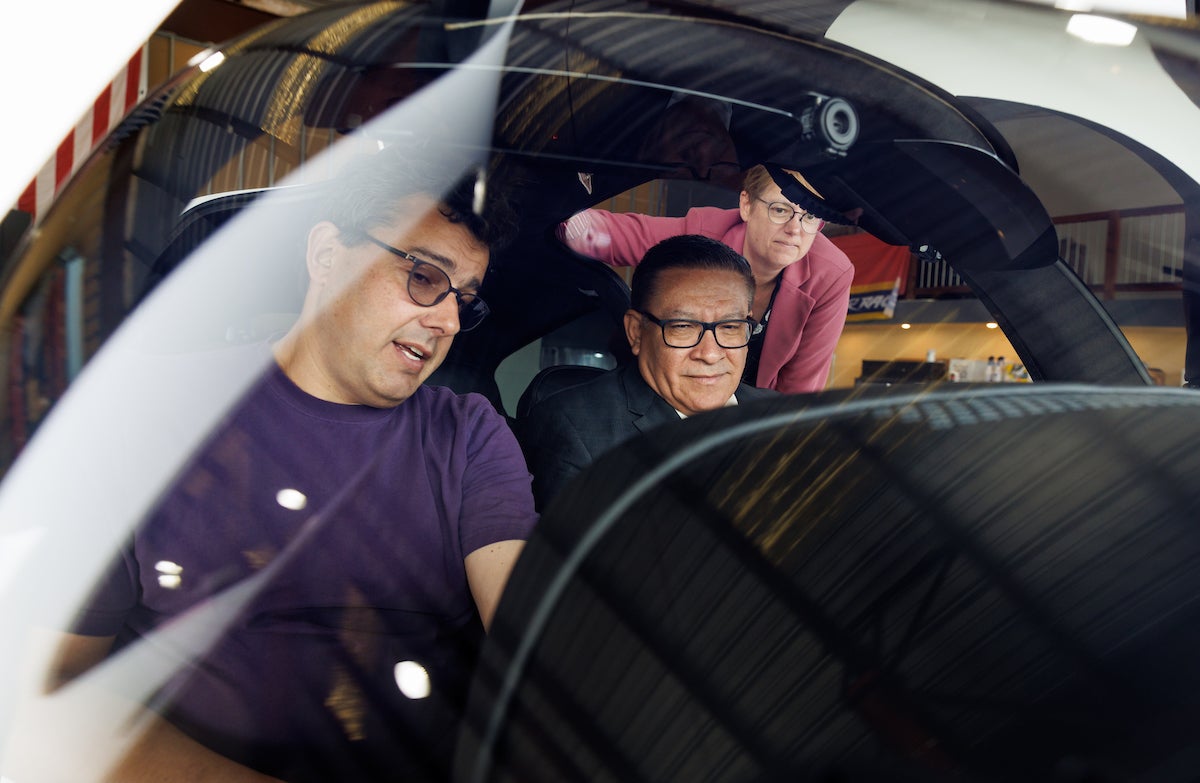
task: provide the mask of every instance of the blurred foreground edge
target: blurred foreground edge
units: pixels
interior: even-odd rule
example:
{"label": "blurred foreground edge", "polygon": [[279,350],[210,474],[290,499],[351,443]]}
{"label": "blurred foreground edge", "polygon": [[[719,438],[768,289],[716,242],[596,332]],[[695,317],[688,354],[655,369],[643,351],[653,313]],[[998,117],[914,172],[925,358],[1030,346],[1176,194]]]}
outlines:
{"label": "blurred foreground edge", "polygon": [[627,443],[599,460],[550,505],[513,574],[476,675],[455,763],[455,781],[1002,780],[1192,780],[1200,755],[1200,664],[1193,652],[1200,641],[1200,482],[1194,481],[1200,401],[1191,391],[1023,385],[790,397],[715,411]]}

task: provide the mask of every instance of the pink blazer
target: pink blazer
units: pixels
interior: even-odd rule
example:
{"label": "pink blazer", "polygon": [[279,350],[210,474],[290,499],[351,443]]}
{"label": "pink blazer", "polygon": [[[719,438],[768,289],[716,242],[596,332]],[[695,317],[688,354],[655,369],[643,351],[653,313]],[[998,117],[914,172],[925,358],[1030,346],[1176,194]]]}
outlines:
{"label": "pink blazer", "polygon": [[[808,254],[784,269],[767,328],[755,385],[788,393],[819,391],[824,388],[847,314],[854,269],[848,257],[825,236],[818,234]],[[669,236],[693,233],[715,238],[743,254],[746,228],[737,209],[701,207],[691,209],[684,218],[662,217],[588,209],[560,226],[559,237],[576,252],[618,266],[635,266],[650,247]]]}

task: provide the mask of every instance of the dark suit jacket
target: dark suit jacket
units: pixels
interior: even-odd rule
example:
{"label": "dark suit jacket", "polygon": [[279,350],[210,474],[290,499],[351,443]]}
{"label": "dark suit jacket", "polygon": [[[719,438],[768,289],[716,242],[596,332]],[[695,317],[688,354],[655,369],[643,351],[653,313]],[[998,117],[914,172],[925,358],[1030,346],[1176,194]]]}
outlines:
{"label": "dark suit jacket", "polygon": [[[644,382],[634,362],[577,386],[556,393],[534,406],[527,417],[517,421],[515,429],[533,477],[533,492],[538,509],[542,510],[570,479],[610,449],[635,436],[667,423],[681,420],[675,410]],[[740,403],[772,396],[777,393],[740,384],[735,393]]]}

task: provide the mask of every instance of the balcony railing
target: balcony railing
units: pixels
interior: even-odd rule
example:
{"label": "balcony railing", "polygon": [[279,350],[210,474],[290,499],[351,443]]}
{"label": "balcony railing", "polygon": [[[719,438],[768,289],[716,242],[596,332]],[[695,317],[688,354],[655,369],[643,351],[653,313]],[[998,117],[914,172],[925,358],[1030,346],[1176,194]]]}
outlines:
{"label": "balcony railing", "polygon": [[[1177,290],[1182,282],[1185,221],[1182,205],[1115,212],[1064,216],[1054,218],[1059,240],[1059,255],[1080,277],[1104,299],[1113,299],[1118,292]],[[933,298],[970,293],[959,276],[944,262],[916,262],[910,277],[909,298]]]}

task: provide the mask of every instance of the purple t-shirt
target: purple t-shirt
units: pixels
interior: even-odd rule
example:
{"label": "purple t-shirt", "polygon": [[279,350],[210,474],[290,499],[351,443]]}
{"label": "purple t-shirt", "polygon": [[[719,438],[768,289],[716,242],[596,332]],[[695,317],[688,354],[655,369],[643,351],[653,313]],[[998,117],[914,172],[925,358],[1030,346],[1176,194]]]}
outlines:
{"label": "purple t-shirt", "polygon": [[[527,538],[536,520],[527,467],[506,422],[483,397],[424,386],[394,410],[334,404],[304,394],[275,366],[247,396],[133,536],[132,545],[75,627],[81,634],[118,636],[118,648],[196,607],[219,592],[257,574],[264,584],[199,665],[182,673],[164,694],[164,712],[185,730],[226,755],[283,778],[381,780],[440,776],[481,630],[464,569],[464,556],[496,541]],[[415,661],[429,674],[432,696],[416,700],[401,694],[393,671],[400,661]]]}

